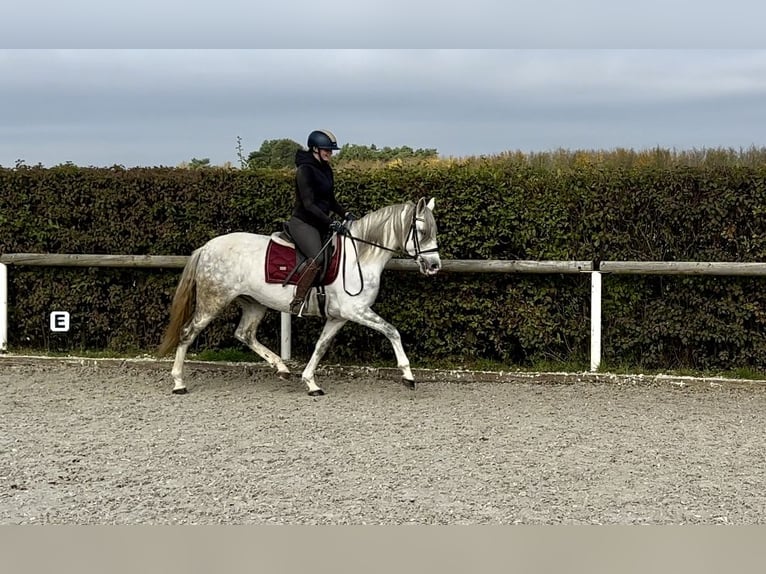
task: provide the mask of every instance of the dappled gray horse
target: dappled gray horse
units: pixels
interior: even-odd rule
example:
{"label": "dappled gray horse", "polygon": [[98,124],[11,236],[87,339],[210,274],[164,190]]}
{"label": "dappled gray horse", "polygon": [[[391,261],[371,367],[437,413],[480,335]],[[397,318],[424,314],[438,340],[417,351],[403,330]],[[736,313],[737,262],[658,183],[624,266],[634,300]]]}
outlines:
{"label": "dappled gray horse", "polygon": [[[342,239],[342,264],[336,278],[324,287],[324,296],[319,298],[313,289],[302,316],[326,316],[326,322],[311,356],[301,375],[310,395],[325,394],[315,381],[315,370],[337,332],[348,320],[369,327],[385,335],[391,343],[405,384],[411,388],[416,385],[397,329],[371,310],[379,291],[381,274],[394,253],[402,252],[413,258],[424,275],[432,276],[442,268],[437,246],[437,228],[432,212],[435,200],[422,198],[416,203],[410,202],[383,207],[353,222],[349,234]],[[242,307],[242,315],[234,336],[268,362],[283,379],[289,377],[290,371],[279,356],[257,340],[256,331],[268,308],[288,313],[294,287],[266,280],[266,254],[272,236],[238,232],[215,237],[192,253],[181,275],[170,310],[170,320],[158,352],[161,357],[176,348],[172,374],[174,381],[173,393],[186,393],[183,377],[184,361],[189,347],[202,330],[234,300]]]}

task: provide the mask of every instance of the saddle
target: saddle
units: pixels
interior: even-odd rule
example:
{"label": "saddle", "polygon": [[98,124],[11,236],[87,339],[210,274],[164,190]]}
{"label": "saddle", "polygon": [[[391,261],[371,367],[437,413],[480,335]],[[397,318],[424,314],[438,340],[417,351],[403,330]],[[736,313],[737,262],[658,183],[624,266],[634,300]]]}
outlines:
{"label": "saddle", "polygon": [[[300,275],[299,270],[307,261],[306,256],[296,248],[292,238],[287,230],[274,232],[271,236],[266,250],[265,265],[265,279],[267,283],[280,283],[284,285],[296,285]],[[326,249],[324,253],[323,263],[315,281],[315,285],[321,286],[330,284],[337,278],[342,244],[340,236],[336,235],[333,241]]]}

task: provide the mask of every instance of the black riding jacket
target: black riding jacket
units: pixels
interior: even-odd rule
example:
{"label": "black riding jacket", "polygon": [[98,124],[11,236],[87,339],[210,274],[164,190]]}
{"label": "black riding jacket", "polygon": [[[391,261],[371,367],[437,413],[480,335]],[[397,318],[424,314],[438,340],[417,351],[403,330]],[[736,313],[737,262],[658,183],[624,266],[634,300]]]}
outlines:
{"label": "black riding jacket", "polygon": [[322,232],[326,232],[332,220],[329,214],[334,212],[343,218],[346,210],[339,204],[334,195],[334,178],[332,168],[328,163],[321,162],[315,158],[312,152],[303,150],[297,150],[295,160],[296,165],[295,190],[295,206],[293,212],[293,216],[313,226]]}

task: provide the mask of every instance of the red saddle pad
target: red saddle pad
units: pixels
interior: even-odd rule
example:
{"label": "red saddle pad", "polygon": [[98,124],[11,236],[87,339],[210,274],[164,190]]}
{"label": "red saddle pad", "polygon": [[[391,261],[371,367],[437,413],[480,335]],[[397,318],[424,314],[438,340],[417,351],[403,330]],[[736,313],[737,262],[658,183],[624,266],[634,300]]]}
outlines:
{"label": "red saddle pad", "polygon": [[[295,266],[296,262],[296,257],[295,248],[270,240],[267,248],[265,262],[265,277],[267,283],[283,283]],[[322,286],[332,283],[337,277],[339,266],[341,247],[340,238],[336,236],[334,242],[334,250],[325,276],[321,282]],[[287,283],[295,285],[301,274],[296,272]]]}

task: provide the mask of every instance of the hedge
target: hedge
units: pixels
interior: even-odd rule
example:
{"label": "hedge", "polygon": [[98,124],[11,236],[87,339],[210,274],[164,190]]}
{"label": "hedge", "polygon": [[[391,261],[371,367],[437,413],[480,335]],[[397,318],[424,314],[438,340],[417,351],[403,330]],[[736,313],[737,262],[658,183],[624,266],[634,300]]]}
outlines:
{"label": "hedge", "polygon": [[[445,259],[615,260],[674,261],[763,261],[766,254],[766,169],[761,165],[611,165],[590,161],[551,167],[508,156],[467,161],[436,161],[369,168],[350,166],[336,170],[337,192],[341,201],[360,214],[397,202],[435,195],[441,258]],[[0,168],[0,252],[186,255],[214,236],[233,231],[272,233],[288,218],[293,200],[292,172],[284,170],[245,171],[226,169],[32,167]],[[545,360],[587,365],[589,350],[589,282],[586,276],[443,273],[431,279],[412,273],[385,271],[376,311],[399,328],[412,361],[496,361],[525,367]],[[664,369],[766,368],[766,298],[761,277],[604,276],[602,357],[605,364]],[[104,269],[12,267],[9,274],[9,347],[46,350],[91,350],[153,352],[161,337],[180,270]],[[358,363],[393,361],[393,353],[383,336],[350,323],[339,335],[325,360]],[[242,347],[232,336],[238,313],[233,307],[204,331],[192,350]],[[297,359],[308,358],[322,323],[309,319],[294,322],[293,352]],[[66,334],[51,334],[46,318],[52,310],[69,310],[73,328]],[[276,350],[279,344],[279,314],[271,313],[260,329],[261,340]]]}

